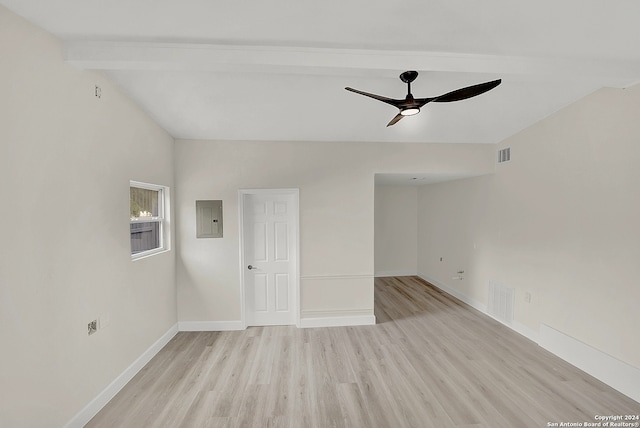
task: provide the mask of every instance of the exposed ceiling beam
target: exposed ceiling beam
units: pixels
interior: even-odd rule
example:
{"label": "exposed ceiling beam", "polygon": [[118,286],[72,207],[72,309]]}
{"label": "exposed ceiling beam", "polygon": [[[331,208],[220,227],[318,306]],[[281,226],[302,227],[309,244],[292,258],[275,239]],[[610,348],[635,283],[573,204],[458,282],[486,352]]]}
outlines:
{"label": "exposed ceiling beam", "polygon": [[437,52],[375,50],[276,46],[223,45],[215,44],[136,42],[69,41],[65,43],[65,57],[68,63],[84,69],[117,70],[229,71],[250,71],[304,74],[353,74],[365,69],[368,76],[382,72],[412,69],[445,72],[481,73],[499,75],[515,75],[534,78],[592,80],[604,86],[626,87],[637,82],[640,71],[640,62],[522,57]]}

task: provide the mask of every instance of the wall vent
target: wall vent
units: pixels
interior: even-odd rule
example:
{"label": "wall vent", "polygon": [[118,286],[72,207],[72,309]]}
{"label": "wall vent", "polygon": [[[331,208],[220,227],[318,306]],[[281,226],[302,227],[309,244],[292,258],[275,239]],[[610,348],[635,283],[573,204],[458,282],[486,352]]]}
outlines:
{"label": "wall vent", "polygon": [[510,148],[508,147],[498,151],[498,163],[502,163],[505,162],[510,161]]}
{"label": "wall vent", "polygon": [[490,281],[489,287],[488,306],[488,313],[497,319],[509,325],[512,323],[514,314],[515,290],[514,288],[510,288]]}

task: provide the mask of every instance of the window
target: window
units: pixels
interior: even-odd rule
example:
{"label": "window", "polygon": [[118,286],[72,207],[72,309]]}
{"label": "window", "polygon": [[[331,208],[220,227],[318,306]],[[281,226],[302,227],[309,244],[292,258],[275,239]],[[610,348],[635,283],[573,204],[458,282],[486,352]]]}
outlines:
{"label": "window", "polygon": [[161,186],[131,181],[130,186],[130,231],[131,253],[133,259],[157,253],[168,249],[168,237],[164,235],[168,230],[166,213],[168,213],[168,188]]}

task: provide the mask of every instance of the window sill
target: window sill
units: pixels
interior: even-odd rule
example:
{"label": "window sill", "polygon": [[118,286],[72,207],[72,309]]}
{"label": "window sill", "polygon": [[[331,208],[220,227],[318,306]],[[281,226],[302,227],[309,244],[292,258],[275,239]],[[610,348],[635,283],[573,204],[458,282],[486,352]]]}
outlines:
{"label": "window sill", "polygon": [[135,254],[136,255],[131,255],[131,260],[134,261],[145,259],[153,256],[168,252],[170,251],[170,249],[166,249],[162,248],[162,249],[151,250]]}

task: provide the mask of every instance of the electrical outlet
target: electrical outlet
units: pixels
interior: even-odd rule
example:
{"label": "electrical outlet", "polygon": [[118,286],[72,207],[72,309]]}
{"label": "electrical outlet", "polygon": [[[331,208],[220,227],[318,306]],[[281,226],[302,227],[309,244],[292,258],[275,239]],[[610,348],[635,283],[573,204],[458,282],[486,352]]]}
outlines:
{"label": "electrical outlet", "polygon": [[94,91],[95,97],[100,98],[101,98],[101,88],[97,85],[95,85],[95,93]]}
{"label": "electrical outlet", "polygon": [[524,295],[524,299],[526,303],[531,303],[531,299],[532,297],[530,292],[525,292]]}
{"label": "electrical outlet", "polygon": [[88,323],[88,335],[91,335],[97,332],[97,320],[94,320]]}

